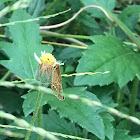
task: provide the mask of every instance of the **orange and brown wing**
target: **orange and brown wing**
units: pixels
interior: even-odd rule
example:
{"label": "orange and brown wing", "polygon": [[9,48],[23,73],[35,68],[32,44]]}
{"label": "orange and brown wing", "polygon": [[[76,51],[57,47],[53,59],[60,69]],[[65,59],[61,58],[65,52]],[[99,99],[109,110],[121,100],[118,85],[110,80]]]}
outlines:
{"label": "orange and brown wing", "polygon": [[[62,92],[63,91],[61,81],[61,73],[59,64],[56,64],[56,66],[54,68],[52,76],[51,85],[52,90],[56,91],[57,92]],[[64,100],[64,97],[59,94],[54,94],[59,98],[57,99]]]}

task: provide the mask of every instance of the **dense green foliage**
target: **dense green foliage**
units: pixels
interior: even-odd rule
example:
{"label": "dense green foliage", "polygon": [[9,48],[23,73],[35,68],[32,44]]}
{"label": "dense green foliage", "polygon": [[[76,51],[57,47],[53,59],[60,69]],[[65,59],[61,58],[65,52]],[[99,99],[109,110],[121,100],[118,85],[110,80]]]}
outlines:
{"label": "dense green foliage", "polygon": [[[140,29],[140,10],[139,1],[129,0],[122,0],[118,1],[112,0],[46,0],[26,0],[22,1],[14,0],[1,0],[0,3],[0,110],[9,113],[30,123],[36,127],[41,127],[48,132],[52,132],[59,133],[57,139],[71,139],[66,137],[66,135],[74,136],[73,139],[113,140],[140,140],[140,120],[135,121],[140,118],[140,97],[139,90],[140,68],[140,43],[139,39]],[[61,66],[63,93],[65,97],[64,101],[58,100],[55,95],[40,91],[45,90],[35,81],[35,75],[39,65],[34,56],[34,52],[40,57],[43,50],[48,53],[52,53],[55,57],[57,61],[64,62],[64,66]],[[21,126],[17,120],[13,122],[9,120],[11,116],[7,115],[6,119],[0,119],[0,140],[29,139],[33,140],[40,139],[38,140],[46,139],[39,135],[26,130],[26,125]],[[61,27],[57,27],[58,24],[69,19],[82,8],[91,5],[93,6],[84,10],[70,22]],[[113,108],[128,115],[126,118],[113,112]],[[24,130],[20,130],[18,127],[12,128],[7,128],[12,125],[20,126]],[[130,121],[129,115],[137,117]],[[50,87],[46,87],[45,89],[51,93]],[[64,13],[60,13],[70,8],[72,9]],[[43,29],[43,26],[47,26],[49,29]],[[57,25],[52,28],[48,27],[51,25]],[[2,82],[9,81],[7,85]],[[47,134],[48,139],[55,139],[50,137]],[[41,41],[48,41],[42,44]],[[96,101],[97,105],[91,102]],[[4,116],[0,114],[0,118]]]}

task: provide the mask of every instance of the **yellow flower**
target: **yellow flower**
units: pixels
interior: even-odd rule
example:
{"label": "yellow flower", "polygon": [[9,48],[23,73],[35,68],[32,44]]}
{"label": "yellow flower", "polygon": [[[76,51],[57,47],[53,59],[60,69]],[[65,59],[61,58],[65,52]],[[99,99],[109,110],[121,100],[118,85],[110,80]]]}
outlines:
{"label": "yellow flower", "polygon": [[42,54],[40,58],[35,54],[37,53],[34,53],[34,56],[36,60],[37,60],[39,64],[47,64],[53,66],[56,64],[56,60],[54,56],[53,55],[49,53],[45,53],[45,50],[43,53],[41,50],[41,54]]}
{"label": "yellow flower", "polygon": [[44,54],[40,57],[40,59],[43,64],[54,65],[56,60],[52,54],[48,53]]}

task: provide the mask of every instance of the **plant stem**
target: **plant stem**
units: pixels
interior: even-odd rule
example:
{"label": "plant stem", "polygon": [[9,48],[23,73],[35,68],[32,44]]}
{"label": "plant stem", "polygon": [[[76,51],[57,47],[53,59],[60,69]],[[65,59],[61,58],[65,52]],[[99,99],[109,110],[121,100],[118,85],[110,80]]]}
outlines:
{"label": "plant stem", "polygon": [[50,36],[62,38],[70,37],[71,38],[84,39],[89,40],[89,36],[79,35],[74,35],[66,34],[62,34],[50,32],[42,32],[45,30],[41,30],[40,34],[43,36]]}
{"label": "plant stem", "polygon": [[[42,128],[42,107],[40,107],[38,113],[38,127]],[[39,140],[43,140],[42,136],[39,135]]]}
{"label": "plant stem", "polygon": [[52,3],[46,10],[43,14],[43,16],[46,16],[47,14],[57,2],[59,0],[54,0]]}
{"label": "plant stem", "polygon": [[1,79],[1,81],[4,81],[8,78],[11,73],[9,70]]}
{"label": "plant stem", "polygon": [[117,107],[119,110],[122,105],[122,101],[124,96],[124,91],[125,87],[122,87],[120,91],[120,95],[118,101],[118,107]]}
{"label": "plant stem", "polygon": [[87,47],[85,46],[72,45],[68,44],[61,43],[53,42],[46,41],[42,41],[42,43],[44,43],[54,45],[61,46],[70,47],[82,49],[87,49]]}
{"label": "plant stem", "polygon": [[[41,102],[43,92],[42,94],[42,92],[38,92],[38,96],[37,101],[33,115],[32,119],[30,124],[33,125],[34,125],[34,123],[38,113],[40,104]],[[30,136],[31,131],[28,131],[26,135],[25,140],[28,140]]]}
{"label": "plant stem", "polygon": [[[132,91],[131,102],[129,110],[129,115],[133,116],[135,111],[135,103],[138,89],[139,81],[139,79],[135,76],[133,83]],[[127,125],[127,129],[129,129],[130,131],[132,124],[133,123],[129,121]]]}
{"label": "plant stem", "polygon": [[115,28],[113,23],[110,23],[110,33],[115,36]]}

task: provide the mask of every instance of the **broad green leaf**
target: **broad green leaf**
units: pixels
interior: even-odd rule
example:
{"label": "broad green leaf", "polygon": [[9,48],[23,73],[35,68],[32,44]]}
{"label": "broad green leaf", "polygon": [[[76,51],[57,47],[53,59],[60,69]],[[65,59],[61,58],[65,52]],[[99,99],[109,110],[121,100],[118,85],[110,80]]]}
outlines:
{"label": "broad green leaf", "polygon": [[[11,60],[6,60],[0,61],[1,64],[7,68],[12,72],[15,74],[19,75],[21,77],[26,79],[31,78],[29,79],[34,78],[34,75],[38,65],[34,57],[34,52],[39,56],[41,55],[40,51],[46,50],[46,52],[52,52],[52,47],[48,45],[41,45],[41,36],[38,34],[40,34],[39,25],[38,25],[33,22],[30,22],[26,23],[19,23],[12,26],[9,26],[10,32],[13,39],[13,43],[5,42],[0,42],[0,46],[2,46],[4,51],[9,58]],[[20,21],[24,20],[31,19],[31,15],[30,17],[25,11],[21,10],[16,10],[13,14],[10,20],[10,22],[16,21]]]}
{"label": "broad green leaf", "polygon": [[22,99],[21,99],[19,94],[11,91],[12,90],[5,89],[7,88],[0,87],[0,105],[2,106],[2,110],[6,111],[7,112],[12,113],[18,111],[18,112],[22,110],[22,105],[21,107],[22,101]]}
{"label": "broad green leaf", "polygon": [[140,66],[139,68],[140,62],[140,54],[139,54],[135,52],[131,49],[123,46],[123,42],[117,38],[109,34],[106,34],[106,36],[95,36],[91,38],[95,44],[92,45],[88,47],[88,51],[87,49],[83,54],[83,57],[79,60],[79,64],[76,70],[77,73],[86,72],[101,72],[110,71],[109,73],[105,74],[86,75],[82,76],[77,76],[75,79],[75,85],[91,85],[89,86],[96,85],[107,85],[113,82],[114,82],[118,83],[120,87],[122,87],[136,76],[140,77]]}
{"label": "broad green leaf", "polygon": [[114,140],[123,140],[121,139],[126,140],[132,140],[132,137],[128,135],[128,132],[130,131],[123,129],[116,129],[115,132]]}
{"label": "broad green leaf", "polygon": [[[104,131],[104,126],[102,120],[102,119],[97,112],[100,109],[97,107],[91,107],[84,104],[80,101],[75,101],[67,98],[63,101],[58,100],[55,96],[46,94],[44,94],[42,100],[41,106],[48,103],[51,107],[53,109],[57,110],[59,113],[61,117],[65,117],[78,124],[82,127],[86,129],[90,132],[97,136],[98,138],[103,139],[104,139],[105,136]],[[35,91],[34,91],[22,96],[26,99],[25,100],[23,104],[23,109],[25,116],[26,116],[31,113],[34,109],[35,106],[34,106],[37,99],[37,94],[39,94]],[[85,88],[79,87],[75,88],[69,88],[64,90],[64,93],[67,94],[75,94],[79,96],[87,98],[93,100],[99,101],[95,95],[87,91],[85,91]]]}
{"label": "broad green leaf", "polygon": [[[101,6],[109,10],[110,11],[112,11],[114,9],[115,5],[115,0],[81,0],[81,2],[85,5],[83,6],[94,5]],[[101,18],[105,17],[104,13],[99,9],[95,8],[88,8],[86,11],[90,12],[92,16]]]}
{"label": "broad green leaf", "polygon": [[113,140],[114,136],[114,129],[112,123],[113,120],[114,122],[114,118],[108,113],[104,112],[100,114],[103,120],[104,125],[105,127],[104,126],[105,132],[106,137],[110,140]]}

